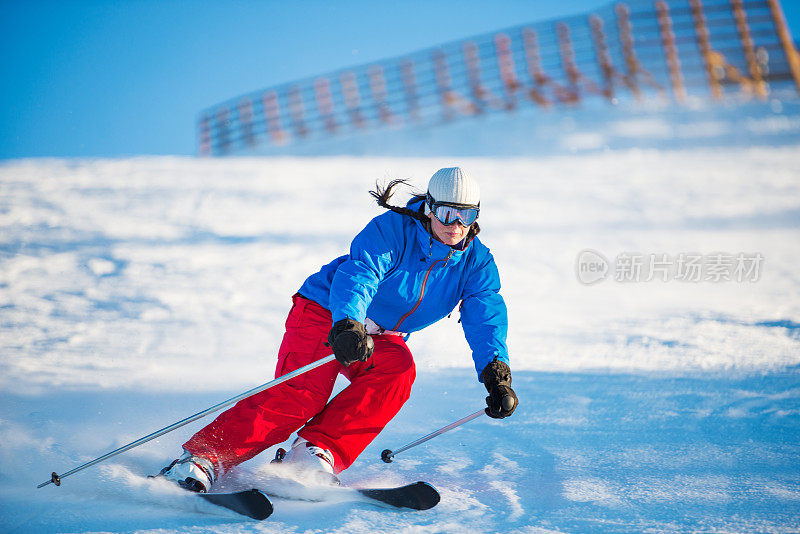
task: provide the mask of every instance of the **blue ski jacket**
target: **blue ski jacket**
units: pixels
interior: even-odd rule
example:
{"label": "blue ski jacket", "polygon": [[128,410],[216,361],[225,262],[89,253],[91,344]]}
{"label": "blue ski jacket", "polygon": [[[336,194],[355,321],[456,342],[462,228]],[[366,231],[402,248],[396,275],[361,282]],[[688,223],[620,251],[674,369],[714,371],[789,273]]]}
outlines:
{"label": "blue ski jacket", "polygon": [[[349,254],[337,258],[306,279],[299,291],[301,295],[318,303],[332,312],[333,323],[347,317],[364,323],[367,317],[384,329],[409,333],[423,329],[450,314],[460,302],[461,323],[479,376],[485,366],[496,358],[508,364],[507,337],[507,310],[500,291],[499,273],[489,249],[476,237],[462,250],[455,249],[433,238],[420,221],[406,215],[389,211],[374,218],[352,241]],[[418,210],[422,201],[411,200],[406,207]]]}

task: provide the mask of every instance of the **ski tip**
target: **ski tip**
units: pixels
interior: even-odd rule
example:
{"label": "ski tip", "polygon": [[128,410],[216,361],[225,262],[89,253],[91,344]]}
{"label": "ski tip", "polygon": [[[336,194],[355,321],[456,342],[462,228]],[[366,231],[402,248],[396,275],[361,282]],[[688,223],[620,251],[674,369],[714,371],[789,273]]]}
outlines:
{"label": "ski tip", "polygon": [[247,517],[257,520],[263,520],[268,518],[273,512],[273,504],[265,493],[257,489],[251,489],[234,493],[195,493],[201,498],[213,504],[229,509]]}
{"label": "ski tip", "polygon": [[257,499],[261,506],[251,515],[252,518],[258,520],[263,520],[268,518],[274,511],[273,505],[270,499],[263,491],[256,489],[252,489],[248,491]]}
{"label": "ski tip", "polygon": [[431,485],[423,481],[420,481],[403,486],[390,488],[366,489],[359,489],[356,491],[369,498],[399,508],[407,508],[417,510],[427,510],[437,505],[440,501],[440,496],[437,490]]}
{"label": "ski tip", "polygon": [[420,493],[425,497],[418,502],[423,506],[416,509],[425,510],[435,507],[440,501],[441,497],[438,491],[435,487],[428,483],[423,481],[419,481],[414,484],[418,486]]}

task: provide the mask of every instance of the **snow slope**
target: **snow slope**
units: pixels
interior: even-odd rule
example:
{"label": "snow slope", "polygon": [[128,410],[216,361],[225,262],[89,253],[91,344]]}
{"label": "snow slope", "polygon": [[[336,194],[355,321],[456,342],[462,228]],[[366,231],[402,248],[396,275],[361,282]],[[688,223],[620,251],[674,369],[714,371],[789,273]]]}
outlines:
{"label": "snow slope", "polygon": [[[782,146],[595,151],[579,155],[508,158],[244,158],[216,160],[165,157],[110,160],[19,160],[0,164],[0,528],[9,532],[608,532],[713,530],[789,532],[800,528],[800,284],[797,267],[800,263],[800,143]],[[62,472],[271,378],[289,300],[307,274],[346,250],[351,237],[380,210],[366,193],[376,181],[406,176],[420,189],[436,168],[455,163],[467,166],[483,183],[482,237],[496,256],[511,317],[509,341],[520,408],[513,418],[500,422],[482,418],[404,454],[389,466],[379,461],[380,450],[400,446],[480,408],[483,397],[455,314],[409,340],[420,375],[409,403],[342,479],[348,483],[374,487],[426,478],[442,490],[443,502],[433,511],[412,513],[377,509],[370,504],[334,501],[321,505],[279,501],[275,517],[260,525],[199,504],[190,497],[144,481],[174,455],[199,422],[65,480],[63,487],[34,488],[54,470]],[[588,248],[613,261],[621,254],[761,254],[763,260],[757,281],[648,281],[581,283],[576,275],[576,258]],[[260,481],[270,452],[247,463],[227,483],[233,487]]]}

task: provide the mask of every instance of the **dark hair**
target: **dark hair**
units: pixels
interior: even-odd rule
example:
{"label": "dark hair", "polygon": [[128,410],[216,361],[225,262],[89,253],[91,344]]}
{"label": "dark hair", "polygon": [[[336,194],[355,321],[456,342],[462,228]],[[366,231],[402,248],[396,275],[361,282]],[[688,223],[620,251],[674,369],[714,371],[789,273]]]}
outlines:
{"label": "dark hair", "polygon": [[[426,194],[412,192],[412,197],[411,201],[417,201],[422,200],[423,202],[417,210],[410,209],[405,207],[395,206],[388,203],[394,192],[394,188],[399,185],[409,185],[406,179],[394,179],[383,187],[376,182],[376,189],[368,193],[376,200],[379,206],[400,214],[409,216],[422,222],[426,229],[430,232],[430,222],[428,218],[424,213],[424,207],[427,196]],[[468,243],[479,233],[480,228],[476,220],[471,226],[465,242]]]}
{"label": "dark hair", "polygon": [[[400,214],[409,216],[418,220],[425,222],[427,218],[424,214],[424,203],[418,210],[414,210],[404,207],[394,206],[389,204],[390,199],[394,193],[394,188],[399,184],[408,185],[407,179],[396,179],[391,181],[386,185],[382,187],[376,182],[376,187],[374,191],[369,192],[376,200],[378,205],[385,208]],[[424,200],[427,196],[423,194],[413,193],[412,200]]]}

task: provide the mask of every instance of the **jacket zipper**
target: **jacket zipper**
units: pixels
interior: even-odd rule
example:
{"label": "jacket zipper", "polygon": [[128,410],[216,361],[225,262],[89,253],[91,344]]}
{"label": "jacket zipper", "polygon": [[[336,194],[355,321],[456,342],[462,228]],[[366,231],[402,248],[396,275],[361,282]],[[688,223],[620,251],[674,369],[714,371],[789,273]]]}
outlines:
{"label": "jacket zipper", "polygon": [[400,326],[419,306],[424,296],[426,284],[429,276],[433,268],[440,262],[444,261],[445,265],[453,255],[453,250],[451,249],[445,258],[434,261],[427,271],[421,285],[419,296],[416,302],[412,308],[402,316],[396,325],[390,330],[399,331]]}

